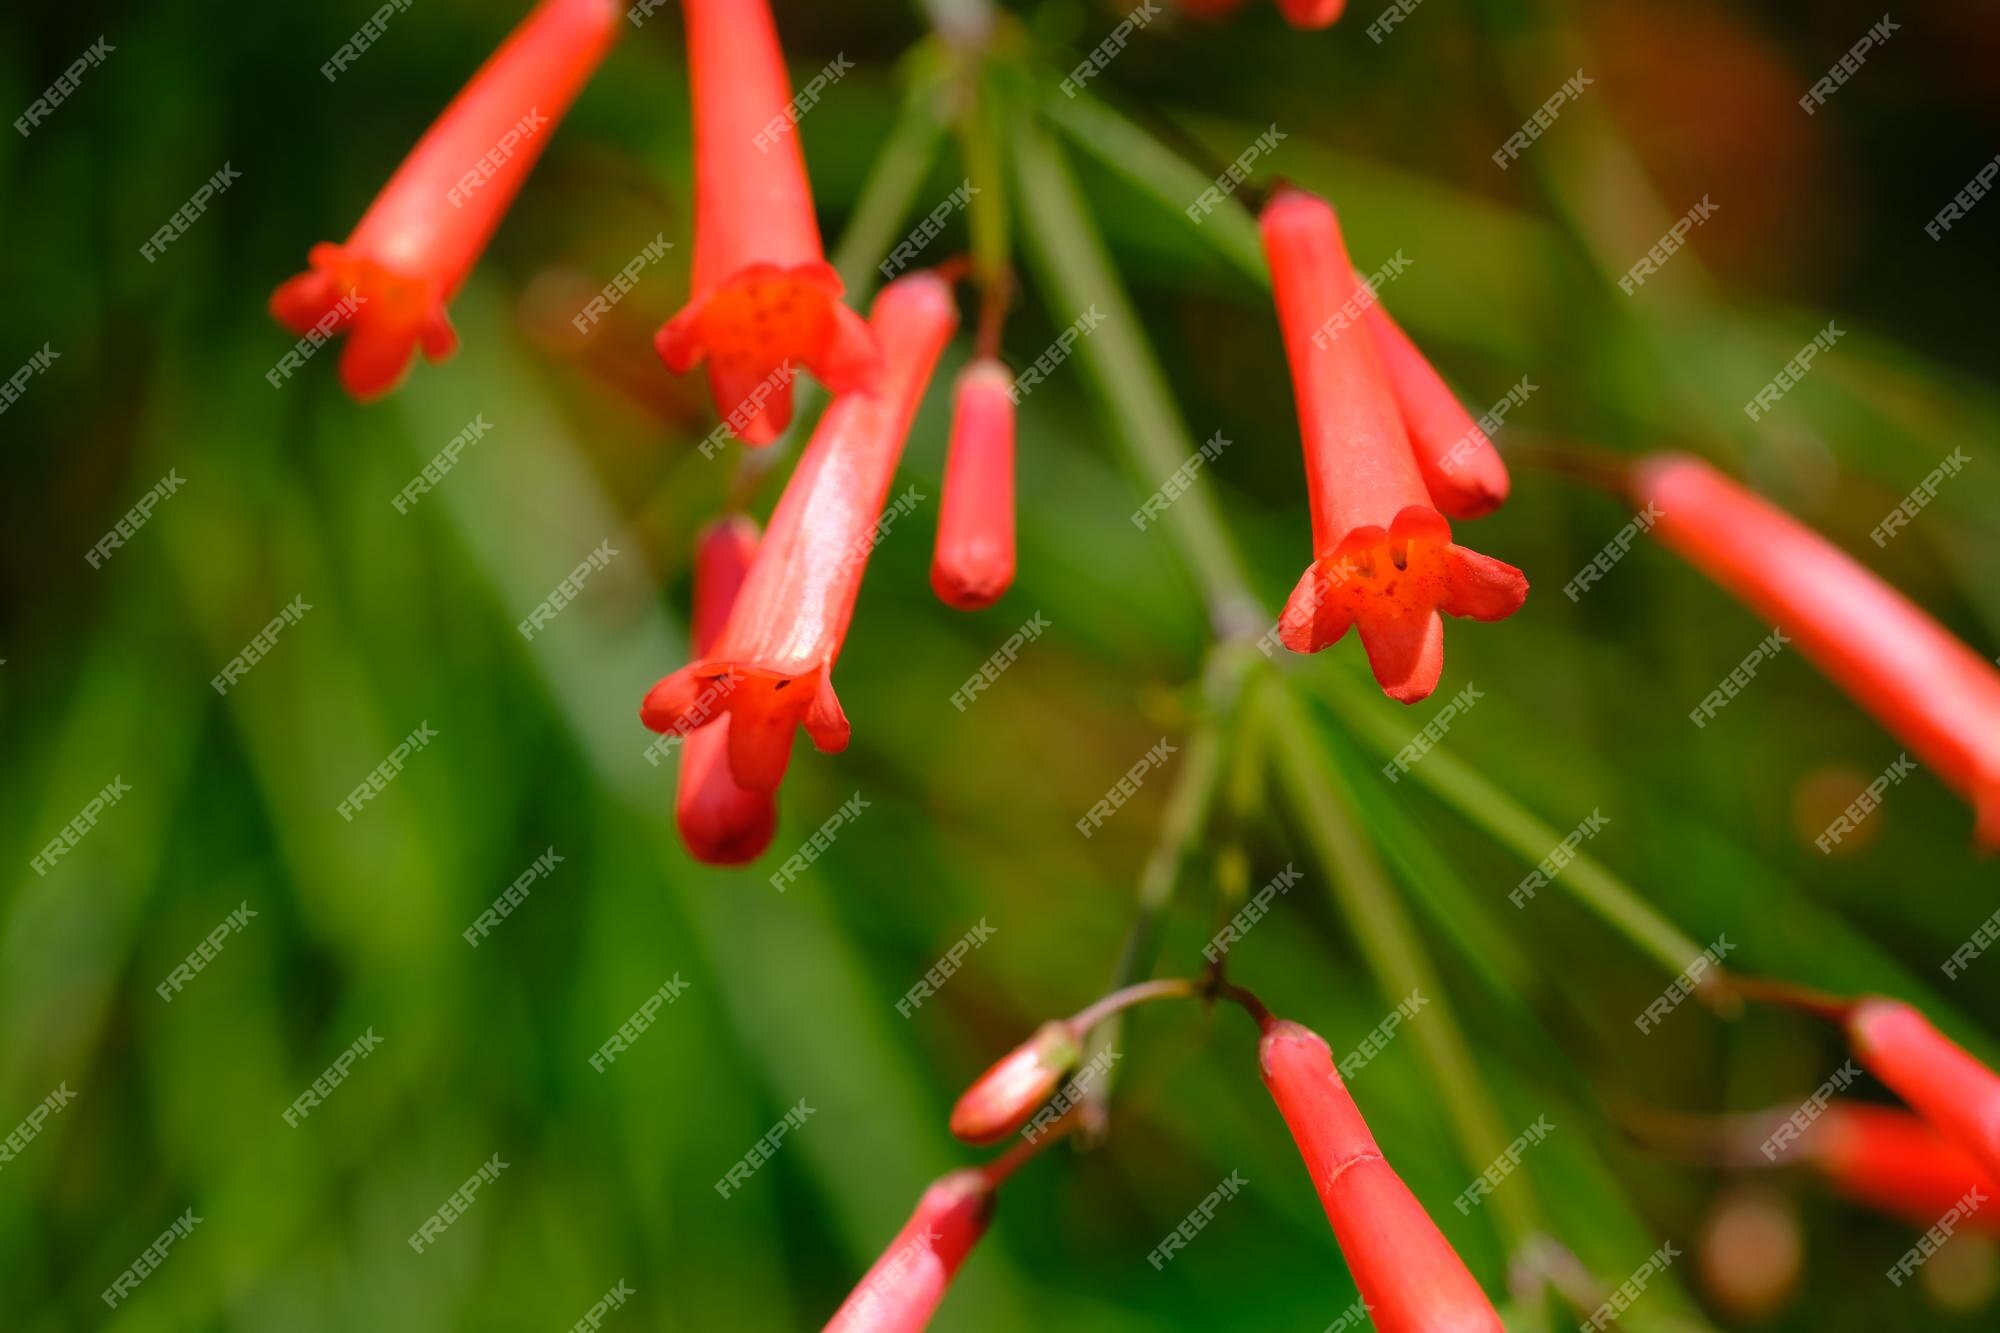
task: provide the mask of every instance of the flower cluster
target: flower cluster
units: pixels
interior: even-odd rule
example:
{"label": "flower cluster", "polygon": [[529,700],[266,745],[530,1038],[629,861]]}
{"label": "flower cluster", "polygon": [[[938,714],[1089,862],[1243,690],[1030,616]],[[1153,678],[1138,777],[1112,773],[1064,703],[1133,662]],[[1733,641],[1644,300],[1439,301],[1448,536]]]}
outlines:
{"label": "flower cluster", "polygon": [[[795,367],[806,368],[830,394],[764,527],[731,511],[695,540],[690,658],[644,694],[642,724],[683,742],[674,820],[689,852],[706,863],[738,866],[767,850],[798,730],[828,753],[846,748],[852,729],[833,682],[871,554],[903,503],[885,511],[918,410],[961,320],[954,279],[971,276],[983,297],[975,351],[958,375],[930,580],[942,603],[969,612],[993,605],[1015,580],[1017,384],[997,352],[1012,274],[989,252],[894,277],[862,317],[825,254],[797,127],[799,115],[768,0],[683,0],[694,134],[694,242],[687,303],[654,335],[657,357],[676,375],[703,368],[722,429],[750,447],[770,445],[792,423]],[[1278,618],[1278,638],[1295,653],[1321,652],[1355,629],[1382,693],[1406,706],[1431,696],[1442,678],[1444,617],[1500,622],[1524,607],[1529,582],[1522,570],[1457,543],[1452,525],[1488,516],[1508,499],[1511,476],[1494,443],[1353,267],[1334,207],[1305,189],[1279,186],[1257,218],[1301,432],[1313,558]],[[1320,1035],[1272,1015],[1212,958],[1203,979],[1142,982],[1041,1028],[974,1082],[953,1108],[948,1127],[963,1142],[986,1146],[1030,1131],[996,1161],[940,1178],[829,1327],[919,1329],[986,1228],[1006,1177],[1067,1130],[1101,1123],[1103,1050],[1084,1063],[1100,1025],[1138,1001],[1182,997],[1238,1003],[1258,1022],[1261,1077],[1290,1132],[1376,1328],[1499,1330],[1500,1316],[1442,1231],[1387,1161]],[[435,362],[457,345],[447,311],[561,119],[602,61],[622,24],[612,0],[541,0],[411,151],[343,244],[321,243],[270,299],[273,316],[296,333],[345,333],[339,378],[357,400],[391,390],[419,349]],[[1972,803],[1980,842],[2000,848],[2000,670],[1831,543],[1699,460],[1669,454],[1614,471],[1663,543],[1748,604]],[[1806,1156],[1843,1191],[1919,1220],[2000,1179],[2000,1079],[1904,1003],[1873,998],[1808,1005],[1844,1024],[1857,1058],[1913,1110],[1871,1109],[1819,1098]],[[1277,0],[1295,27],[1326,27],[1343,0]],[[989,197],[967,177],[964,203],[992,236]],[[1242,0],[1182,0],[1186,10],[1219,17]],[[1723,976],[1668,995],[1759,987]]]}
{"label": "flower cluster", "polygon": [[[774,798],[800,725],[823,750],[843,749],[850,731],[831,681],[915,411],[959,318],[950,285],[934,271],[909,272],[883,289],[867,320],[843,303],[843,283],[825,256],[796,125],[798,117],[768,0],[684,0],[696,162],[691,297],[654,338],[659,357],[676,374],[704,366],[723,430],[754,446],[771,443],[792,420],[794,366],[806,367],[836,396],[815,427],[761,541],[747,516],[724,518],[697,543],[692,662],[656,684],[640,708],[646,726],[686,741],[675,820],[688,849],[705,862],[740,865],[764,852],[776,827]],[[558,121],[605,55],[620,24],[610,0],[543,0],[418,143],[345,244],[314,247],[310,270],[278,288],[271,309],[287,328],[348,334],[340,378],[359,400],[393,388],[417,347],[436,361],[456,346],[444,306],[466,279]],[[931,581],[946,604],[971,611],[996,602],[1014,579],[1014,393],[1006,366],[987,353],[961,372]]]}
{"label": "flower cluster", "polygon": [[[957,320],[941,273],[909,273],[890,284],[866,320],[848,306],[822,246],[788,76],[768,0],[685,0],[696,166],[691,297],[654,339],[662,361],[677,374],[703,365],[723,428],[752,446],[770,443],[791,421],[795,366],[807,367],[835,396],[808,444],[755,558],[744,556],[743,593],[690,664],[659,682],[641,710],[647,726],[682,736],[728,718],[727,737],[690,745],[678,820],[690,848],[707,861],[742,862],[768,843],[770,821],[719,795],[710,775],[720,761],[741,793],[770,793],[783,775],[799,724],[824,750],[844,747],[849,728],[830,681],[865,569],[874,524],[934,365]],[[1276,636],[1295,652],[1319,652],[1355,628],[1381,689],[1405,705],[1429,697],[1443,673],[1443,616],[1500,621],[1523,606],[1529,582],[1520,569],[1456,543],[1451,525],[1490,513],[1508,497],[1510,475],[1493,443],[1352,267],[1334,208],[1310,192],[1280,187],[1259,218],[1303,441],[1314,558],[1286,601]],[[417,349],[438,360],[457,343],[445,306],[464,282],[561,118],[604,58],[621,24],[611,0],[541,0],[413,149],[345,243],[314,246],[310,268],[272,295],[273,314],[295,332],[346,333],[340,378],[358,399],[392,388]],[[2000,847],[2000,671],[1889,587],[1806,529],[1696,460],[1666,455],[1629,470],[1629,485],[1668,543],[1800,640],[1802,650],[1909,742],[1919,759],[1972,800],[1982,844]],[[977,356],[959,375],[931,580],[945,604],[972,611],[997,601],[1015,577],[1015,386],[995,352],[1006,279],[977,264],[986,297]],[[1281,6],[1299,26],[1325,26],[1342,6],[1291,0]]]}

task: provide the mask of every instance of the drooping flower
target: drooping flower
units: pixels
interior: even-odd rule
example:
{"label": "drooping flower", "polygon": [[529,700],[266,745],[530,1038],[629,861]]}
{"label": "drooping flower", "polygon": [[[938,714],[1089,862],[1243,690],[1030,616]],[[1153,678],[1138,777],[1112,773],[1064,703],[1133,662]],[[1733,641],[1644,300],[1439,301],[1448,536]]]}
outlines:
{"label": "drooping flower", "polygon": [[952,1135],[976,1145],[997,1142],[1022,1127],[1055,1092],[1066,1072],[1080,1059],[1080,1035],[1072,1021],[1056,1020],[1044,1024],[1026,1041],[996,1062],[969,1087],[955,1104],[949,1121]]}
{"label": "drooping flower", "polygon": [[418,347],[434,362],[450,355],[458,341],[444,308],[465,281],[564,113],[605,56],[620,27],[620,6],[613,0],[543,0],[476,74],[408,155],[344,244],[320,243],[309,252],[309,269],[278,287],[269,304],[274,318],[294,332],[345,330],[348,338],[339,363],[342,382],[355,399],[368,400],[394,387]]}
{"label": "drooping flower", "polygon": [[1979,1161],[1991,1177],[2000,1181],[2000,1077],[1942,1034],[1919,1011],[1900,1001],[1871,997],[1855,1003],[1845,1020],[1853,1050],[1862,1064],[1940,1131]]}
{"label": "drooping flower", "polygon": [[960,1265],[987,1228],[998,1196],[986,1173],[969,1167],[940,1178],[925,1191],[914,1213],[825,1327],[828,1333],[917,1333],[926,1327]]}
{"label": "drooping flower", "polygon": [[1009,588],[1015,575],[1015,406],[1011,396],[1012,376],[999,361],[985,357],[968,365],[958,377],[954,415],[931,578],[933,589],[946,604],[961,610],[976,610],[991,605]]}
{"label": "drooping flower", "polygon": [[[1929,1227],[1975,1190],[1989,1199],[2000,1198],[2000,1179],[1955,1139],[1948,1138],[1924,1118],[1895,1107],[1842,1101],[1831,1103],[1808,1131],[1802,1143],[1812,1164],[1839,1192],[1856,1201],[1919,1226]],[[1971,1224],[2000,1235],[2000,1216],[1985,1208],[1972,1216]]]}
{"label": "drooping flower", "polygon": [[1259,1047],[1263,1079],[1296,1142],[1375,1328],[1382,1333],[1497,1333],[1504,1326],[1481,1288],[1422,1206],[1388,1164],[1334,1066],[1327,1042],[1301,1024],[1266,1018]]}
{"label": "drooping flower", "polygon": [[656,348],[670,371],[684,374],[705,360],[712,396],[729,429],[751,445],[769,443],[788,425],[792,411],[792,363],[802,363],[836,395],[864,385],[874,375],[880,356],[866,324],[841,301],[843,283],[824,255],[796,124],[798,116],[768,0],[683,0],[693,103],[695,182],[695,229],[690,302],[656,334]]}
{"label": "drooping flower", "polygon": [[951,291],[941,279],[927,272],[905,276],[886,286],[873,305],[872,328],[883,349],[884,364],[874,388],[845,394],[826,409],[787,484],[721,634],[709,651],[655,685],[641,706],[644,725],[663,733],[729,717],[729,766],[739,785],[768,792],[778,785],[788,764],[794,731],[802,723],[821,750],[838,751],[846,746],[850,728],[829,679],[847,631],[897,463],[935,362],[958,322]]}
{"label": "drooping flower", "polygon": [[1264,210],[1260,222],[1298,404],[1304,446],[1315,559],[1292,593],[1280,623],[1281,640],[1294,651],[1319,652],[1357,625],[1375,677],[1389,697],[1408,704],[1429,696],[1443,671],[1443,614],[1486,620],[1504,619],[1522,606],[1529,586],[1521,570],[1453,543],[1449,524],[1431,503],[1374,338],[1341,327],[1342,309],[1359,291],[1333,209],[1313,194],[1286,188]]}
{"label": "drooping flower", "polygon": [[[676,804],[676,822],[684,842],[695,857],[709,864],[740,865],[755,859],[769,844],[775,831],[776,815],[773,793],[746,789],[736,782],[728,763],[729,718],[722,717],[712,726],[690,731],[684,742]],[[755,523],[738,514],[710,526],[697,541],[691,643],[697,656],[708,651],[719,637],[754,556],[758,537]]]}
{"label": "drooping flower", "polygon": [[1485,515],[1505,501],[1511,487],[1508,471],[1494,446],[1421,351],[1378,302],[1370,305],[1365,317],[1386,370],[1420,472],[1433,505],[1449,518],[1470,520]]}
{"label": "drooping flower", "polygon": [[1799,650],[1976,808],[1978,840],[1989,849],[2000,848],[2000,671],[1887,583],[1809,528],[1695,457],[1668,454],[1646,459],[1629,473],[1634,500],[1657,510],[1655,529],[1662,541],[1798,644]]}
{"label": "drooping flower", "polygon": [[1321,29],[1332,25],[1343,13],[1346,0],[1277,0],[1278,7],[1288,22],[1294,27],[1305,30]]}

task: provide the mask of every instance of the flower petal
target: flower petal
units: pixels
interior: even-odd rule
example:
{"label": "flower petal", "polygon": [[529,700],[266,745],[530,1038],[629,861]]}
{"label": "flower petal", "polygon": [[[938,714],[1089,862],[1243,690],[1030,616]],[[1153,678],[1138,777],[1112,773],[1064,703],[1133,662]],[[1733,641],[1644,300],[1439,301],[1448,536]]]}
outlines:
{"label": "flower petal", "polygon": [[1435,609],[1423,608],[1387,614],[1365,615],[1358,618],[1360,634],[1374,677],[1388,696],[1407,705],[1428,697],[1436,687],[1443,669],[1443,621]]}
{"label": "flower petal", "polygon": [[822,673],[815,688],[812,700],[804,715],[803,721],[809,736],[817,748],[826,753],[838,753],[847,747],[851,734],[851,726],[835,693],[829,673]]}
{"label": "flower petal", "polygon": [[1289,650],[1302,653],[1317,652],[1339,641],[1355,621],[1346,601],[1334,594],[1345,569],[1335,560],[1315,561],[1296,584],[1279,621],[1280,640]]}
{"label": "flower petal", "polygon": [[774,792],[781,783],[790,760],[793,736],[798,722],[797,713],[789,708],[756,706],[752,704],[731,707],[728,749],[729,767],[737,783],[750,791]]}
{"label": "flower petal", "polygon": [[1445,594],[1439,601],[1439,609],[1452,616],[1485,621],[1496,621],[1510,616],[1524,604],[1529,588],[1528,580],[1521,570],[1503,561],[1453,544],[1446,550],[1444,566]]}

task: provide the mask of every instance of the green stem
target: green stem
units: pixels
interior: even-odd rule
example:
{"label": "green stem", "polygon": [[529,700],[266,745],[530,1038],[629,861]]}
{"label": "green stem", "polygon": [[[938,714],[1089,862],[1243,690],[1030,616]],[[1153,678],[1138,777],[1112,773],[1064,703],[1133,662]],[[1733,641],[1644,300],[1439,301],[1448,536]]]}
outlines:
{"label": "green stem", "polygon": [[[1147,493],[1175,472],[1196,451],[1146,339],[1145,327],[1132,305],[1062,156],[1038,123],[1025,114],[1014,118],[1012,136],[1022,222],[1028,252],[1059,323],[1067,312],[1101,314],[1097,327],[1077,344],[1077,357],[1104,403],[1105,415],[1136,479]],[[1162,526],[1173,535],[1198,585],[1219,638],[1248,637],[1268,627],[1211,492],[1198,487],[1184,491],[1165,515]]]}
{"label": "green stem", "polygon": [[1009,281],[1011,247],[1004,161],[999,135],[1001,112],[993,77],[983,64],[968,73],[967,82],[970,96],[960,113],[958,126],[961,151],[970,183],[976,192],[969,197],[967,212],[974,271],[982,287],[990,291]]}
{"label": "green stem", "polygon": [[[1270,690],[1267,737],[1281,782],[1286,786],[1300,824],[1326,870],[1337,906],[1352,925],[1357,944],[1387,999],[1399,1004],[1412,991],[1426,996],[1430,1013],[1411,1027],[1463,1156],[1477,1172],[1500,1157],[1511,1140],[1479,1076],[1464,1036],[1444,992],[1375,851],[1351,813],[1352,799],[1344,777],[1314,738],[1317,725],[1289,688]],[[1533,1199],[1525,1181],[1514,1188],[1490,1196],[1510,1249],[1540,1229]]]}
{"label": "green stem", "polygon": [[1182,769],[1170,795],[1158,835],[1141,870],[1135,901],[1135,917],[1124,941],[1113,979],[1113,987],[1126,985],[1148,972],[1157,958],[1161,924],[1183,872],[1202,839],[1214,806],[1227,743],[1221,719],[1208,719],[1188,737]]}
{"label": "green stem", "polygon": [[1163,213],[1191,230],[1248,281],[1266,288],[1270,281],[1255,220],[1238,196],[1231,196],[1197,223],[1184,210],[1216,182],[1143,128],[1086,92],[1072,99],[1051,94],[1044,99],[1043,112],[1064,135],[1104,166],[1160,205]]}
{"label": "green stem", "polygon": [[[1216,800],[1225,759],[1227,730],[1241,686],[1241,676],[1221,682],[1216,707],[1203,717],[1184,744],[1185,754],[1170,791],[1159,833],[1140,875],[1134,911],[1110,985],[1114,991],[1130,986],[1151,969],[1157,957],[1161,924],[1187,864],[1201,840]],[[1115,1074],[1114,1065],[1088,1089],[1083,1109],[1089,1140],[1101,1137]],[[1115,1047],[1122,1034],[1122,1018],[1115,1015],[1087,1031],[1082,1060],[1086,1065]]]}
{"label": "green stem", "polygon": [[[1057,310],[1101,307],[1102,323],[1078,345],[1078,356],[1094,382],[1129,465],[1146,486],[1172,473],[1193,449],[1134,311],[1062,156],[1038,123],[1021,116],[1012,136],[1024,236],[1038,275]],[[1435,1018],[1414,1029],[1462,1150],[1477,1171],[1499,1157],[1509,1142],[1424,953],[1373,851],[1330,785],[1337,780],[1290,691],[1272,688],[1265,737],[1297,804],[1301,822],[1324,862],[1378,979],[1399,1001],[1408,990],[1429,990]],[[1179,496],[1165,523],[1200,585],[1212,621],[1224,640],[1256,633],[1267,624],[1212,495],[1196,488]],[[1198,834],[1223,770],[1220,732],[1199,765],[1193,741],[1184,771],[1187,808],[1201,816],[1170,821],[1141,886],[1140,910],[1120,964],[1121,981],[1150,963],[1158,920],[1185,860],[1187,840]],[[1499,1223],[1514,1244],[1536,1231],[1537,1210],[1526,1184],[1494,1197]],[[1093,1033],[1093,1052],[1113,1034],[1113,1023]],[[1239,260],[1247,264],[1254,252],[1239,242]]]}
{"label": "green stem", "polygon": [[877,266],[895,243],[933,159],[944,128],[938,85],[921,74],[914,76],[892,130],[869,173],[831,259],[846,286],[848,299],[859,307],[880,276]]}
{"label": "green stem", "polygon": [[[1527,811],[1467,763],[1441,749],[1434,749],[1410,769],[1410,776],[1467,819],[1534,866],[1562,843],[1562,834]],[[1577,850],[1554,883],[1670,972],[1679,974],[1704,948],[1666,919],[1633,890],[1586,853]],[[1342,688],[1323,693],[1348,729],[1385,754],[1392,754],[1406,741],[1394,721],[1360,705]]]}
{"label": "green stem", "polygon": [[1252,665],[1241,650],[1219,647],[1212,651],[1206,671],[1204,714],[1187,743],[1185,760],[1170,793],[1158,837],[1140,874],[1136,899],[1137,913],[1123,945],[1112,983],[1114,987],[1130,984],[1153,967],[1157,954],[1160,925],[1187,863],[1206,830],[1219,793],[1236,716],[1245,698]]}

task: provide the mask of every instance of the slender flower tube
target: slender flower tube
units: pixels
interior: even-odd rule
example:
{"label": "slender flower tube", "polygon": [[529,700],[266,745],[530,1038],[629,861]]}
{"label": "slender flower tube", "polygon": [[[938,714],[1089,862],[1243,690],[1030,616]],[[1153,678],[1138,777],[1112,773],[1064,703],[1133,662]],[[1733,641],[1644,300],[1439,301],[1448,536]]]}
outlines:
{"label": "slender flower tube", "polygon": [[975,1144],[995,1143],[1019,1129],[1054,1094],[1064,1075],[1080,1058],[1081,1034],[1071,1020],[1046,1022],[1032,1037],[995,1063],[971,1085],[955,1104],[950,1119],[950,1130],[958,1139]]}
{"label": "slender flower tube", "polygon": [[1943,1035],[1920,1012],[1900,1001],[1871,997],[1855,1003],[1845,1022],[1856,1058],[1943,1134],[1969,1152],[1995,1180],[2000,1180],[2000,1077]]}
{"label": "slender flower tube", "polygon": [[1976,808],[1978,841],[1988,850],[2000,849],[2000,670],[1874,574],[1795,519],[1692,456],[1668,454],[1646,459],[1630,472],[1634,499],[1658,509],[1656,530],[1664,542],[1751,609],[1796,639],[1801,651]]}
{"label": "slender flower tube", "polygon": [[1300,414],[1316,559],[1294,589],[1280,622],[1280,639],[1295,652],[1316,652],[1337,641],[1356,624],[1376,679],[1388,696],[1408,705],[1429,696],[1443,671],[1443,614],[1485,620],[1504,619],[1523,605],[1529,584],[1519,569],[1452,543],[1449,523],[1431,504],[1374,338],[1335,328],[1342,307],[1358,289],[1333,209],[1318,196],[1286,188],[1264,209],[1260,222]]}
{"label": "slender flower tube", "polygon": [[458,342],[444,309],[471,271],[561,118],[608,51],[620,24],[616,0],[543,0],[467,84],[406,158],[344,244],[320,243],[309,252],[309,269],[278,287],[269,304],[274,317],[294,333],[347,331],[339,375],[351,395],[364,402],[393,388],[418,347],[434,362],[450,355]]}
{"label": "slender flower tube", "polygon": [[710,650],[657,684],[642,703],[641,721],[663,734],[729,717],[729,766],[738,784],[756,792],[776,789],[789,761],[794,730],[802,723],[821,750],[840,751],[848,743],[850,727],[831,685],[831,671],[842,647],[897,463],[937,358],[956,326],[956,309],[949,287],[932,273],[906,275],[885,287],[873,306],[873,329],[884,351],[884,366],[874,389],[845,394],[826,409],[788,482],[723,630]]}
{"label": "slender flower tube", "polygon": [[[2000,1179],[1959,1143],[1946,1137],[1922,1117],[1898,1108],[1853,1102],[1834,1102],[1811,1127],[1804,1141],[1812,1163],[1841,1194],[1887,1214],[1926,1228],[1977,1189],[1989,1199],[2000,1198]],[[1970,1224],[1993,1234],[2000,1234],[2000,1217],[1989,1208],[1973,1213]]]}
{"label": "slender flower tube", "polygon": [[1345,6],[1345,0],[1277,0],[1278,6],[1286,20],[1294,27],[1305,30],[1321,29],[1330,26],[1341,16]]}
{"label": "slender flower tube", "polygon": [[878,347],[860,317],[840,301],[844,284],[825,259],[797,129],[791,88],[768,0],[683,0],[692,86],[695,175],[695,229],[691,300],[656,334],[655,346],[670,371],[681,375],[706,360],[711,393],[729,428],[749,444],[767,444],[788,425],[792,411],[792,362],[802,362],[836,395],[864,386],[879,364]]}
{"label": "slender flower tube", "polygon": [[993,604],[1011,585],[1016,571],[1015,522],[1015,405],[1010,395],[1012,376],[999,361],[985,357],[967,366],[958,377],[954,416],[931,579],[934,591],[944,603],[958,610],[977,610]]}
{"label": "slender flower tube", "polygon": [[1384,365],[1429,497],[1436,508],[1451,519],[1473,519],[1497,509],[1511,489],[1507,469],[1494,446],[1421,351],[1378,302],[1370,306],[1365,316]]}
{"label": "slender flower tube", "polygon": [[971,1167],[951,1173],[930,1185],[913,1214],[826,1326],[826,1333],[916,1333],[926,1327],[960,1265],[987,1228],[998,1196],[986,1172]]}
{"label": "slender flower tube", "polygon": [[[679,777],[675,819],[684,843],[698,859],[709,864],[738,865],[752,861],[768,847],[776,826],[775,803],[771,792],[747,790],[737,783],[728,766],[728,720],[725,716],[713,726],[694,731],[686,736]],[[699,538],[695,560],[692,641],[697,656],[708,651],[719,637],[754,556],[758,536],[755,522],[738,514],[712,525]]]}
{"label": "slender flower tube", "polygon": [[1379,1333],[1496,1333],[1504,1327],[1490,1302],[1426,1211],[1388,1164],[1334,1067],[1327,1042],[1295,1021],[1265,1020],[1259,1048],[1263,1079],[1297,1144],[1350,1269]]}

